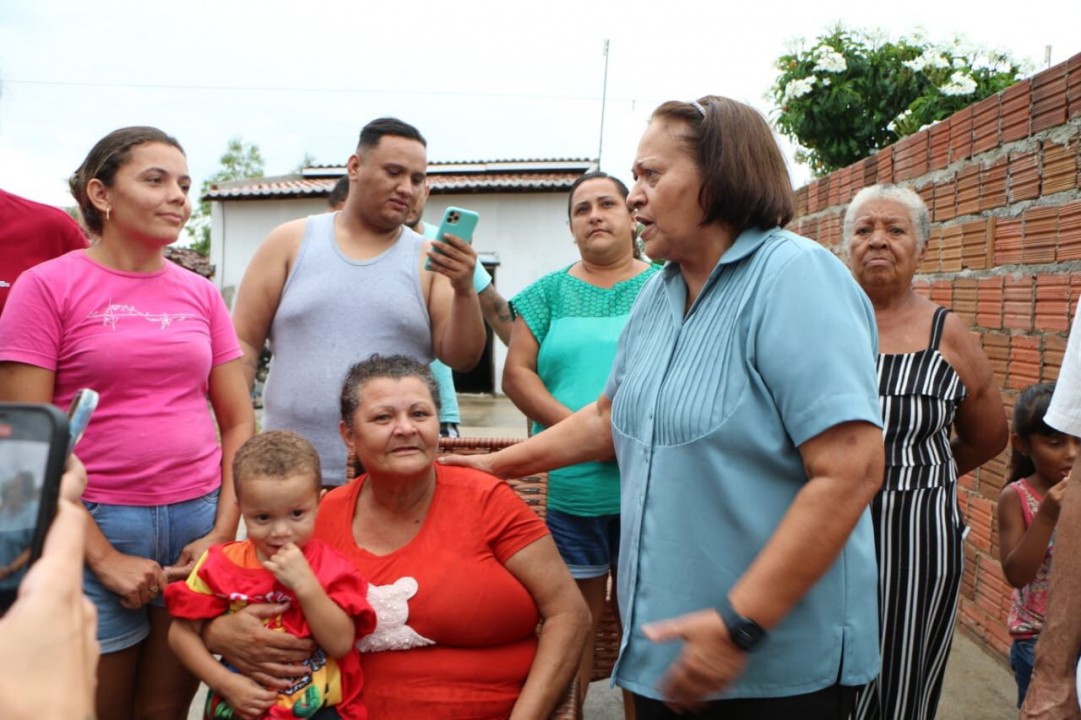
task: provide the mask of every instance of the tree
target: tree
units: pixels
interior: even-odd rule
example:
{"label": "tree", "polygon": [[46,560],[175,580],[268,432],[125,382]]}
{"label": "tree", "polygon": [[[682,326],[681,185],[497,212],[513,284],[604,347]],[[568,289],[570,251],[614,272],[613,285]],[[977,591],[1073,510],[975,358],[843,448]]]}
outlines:
{"label": "tree", "polygon": [[200,201],[186,226],[192,241],[189,247],[202,255],[209,256],[211,232],[211,212],[210,203],[200,200],[214,184],[234,180],[264,177],[264,161],[258,146],[253,143],[245,143],[239,136],[229,140],[226,151],[220,158],[221,169],[206,179],[200,187],[199,195]]}
{"label": "tree", "polygon": [[861,31],[850,31],[838,25],[807,48],[802,47],[780,57],[775,64],[780,73],[769,94],[776,105],[775,123],[781,133],[801,145],[796,157],[819,175],[844,167],[1017,82],[1023,66],[1004,52],[967,48],[959,37],[948,45],[936,45],[918,35],[895,42]]}

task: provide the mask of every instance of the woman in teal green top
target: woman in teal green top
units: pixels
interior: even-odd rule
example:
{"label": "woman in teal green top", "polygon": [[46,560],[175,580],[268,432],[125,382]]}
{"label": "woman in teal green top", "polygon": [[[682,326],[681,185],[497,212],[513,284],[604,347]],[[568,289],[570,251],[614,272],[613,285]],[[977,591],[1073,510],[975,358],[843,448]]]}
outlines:
{"label": "woman in teal green top", "polygon": [[[572,187],[568,204],[570,227],[582,260],[558,271],[548,274],[518,294],[510,303],[517,317],[510,341],[502,388],[524,414],[533,419],[533,432],[539,432],[595,401],[603,389],[611,369],[621,333],[640,290],[658,269],[639,259],[634,233],[635,222],[625,202],[629,191],[622,182],[601,172],[585,173]],[[609,574],[617,567],[620,505],[619,469],[614,461],[585,463],[551,471],[549,478],[548,523],[557,545],[589,605],[596,625],[603,607]],[[592,644],[588,644],[580,672],[582,689],[587,687],[592,668]]]}

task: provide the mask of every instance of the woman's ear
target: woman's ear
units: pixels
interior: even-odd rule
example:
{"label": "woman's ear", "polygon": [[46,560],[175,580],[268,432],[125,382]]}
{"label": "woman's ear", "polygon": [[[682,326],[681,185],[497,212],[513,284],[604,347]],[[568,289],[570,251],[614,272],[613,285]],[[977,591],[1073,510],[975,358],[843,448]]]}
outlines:
{"label": "woman's ear", "polygon": [[87,195],[91,203],[104,215],[110,207],[109,190],[99,179],[95,178],[87,182],[86,191]]}
{"label": "woman's ear", "polygon": [[339,433],[348,451],[352,452],[353,448],[351,440],[351,436],[350,429],[344,421],[339,421]]}
{"label": "woman's ear", "polygon": [[1029,456],[1029,444],[1027,439],[1016,433],[1011,433],[1010,439],[1012,448],[1023,455]]}

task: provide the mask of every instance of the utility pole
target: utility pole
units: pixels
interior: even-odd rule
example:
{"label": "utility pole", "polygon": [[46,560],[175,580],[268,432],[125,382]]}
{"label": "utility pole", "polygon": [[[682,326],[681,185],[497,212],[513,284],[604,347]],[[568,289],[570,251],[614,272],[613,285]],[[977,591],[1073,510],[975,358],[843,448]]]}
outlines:
{"label": "utility pole", "polygon": [[603,44],[604,64],[604,70],[602,92],[602,101],[600,121],[600,134],[598,148],[598,171],[600,168],[600,164],[602,155],[605,111],[606,105],[607,80],[608,68],[609,44],[609,39],[605,39]]}

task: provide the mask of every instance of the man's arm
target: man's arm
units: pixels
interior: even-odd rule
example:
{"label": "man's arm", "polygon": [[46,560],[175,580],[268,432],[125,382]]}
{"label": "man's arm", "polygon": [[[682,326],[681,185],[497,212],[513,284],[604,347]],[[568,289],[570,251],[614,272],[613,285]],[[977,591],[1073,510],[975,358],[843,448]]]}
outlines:
{"label": "man's arm", "polygon": [[306,219],[299,219],[279,226],[270,233],[257,250],[245,271],[234,302],[233,319],[240,345],[244,353],[243,360],[244,378],[249,391],[253,388],[260,356],[282,296],[283,289],[303,236]]}
{"label": "man's arm", "polygon": [[469,372],[481,358],[486,341],[484,323],[473,282],[476,255],[471,246],[455,236],[447,234],[441,242],[439,251],[434,251],[428,244],[428,256],[433,274],[428,295],[428,308],[432,326],[432,344],[436,357],[458,372]]}
{"label": "man's arm", "polygon": [[1076,689],[1075,673],[1081,648],[1081,494],[1076,489],[1081,480],[1081,456],[1074,463],[1062,503],[1055,535],[1055,552],[1052,564],[1046,618],[1037,644],[1034,670],[1021,714],[1022,720],[1081,720]]}
{"label": "man's arm", "polygon": [[506,299],[499,292],[492,283],[479,292],[479,298],[481,309],[484,319],[492,328],[497,337],[502,341],[504,345],[509,345],[514,321],[510,306]]}

